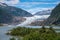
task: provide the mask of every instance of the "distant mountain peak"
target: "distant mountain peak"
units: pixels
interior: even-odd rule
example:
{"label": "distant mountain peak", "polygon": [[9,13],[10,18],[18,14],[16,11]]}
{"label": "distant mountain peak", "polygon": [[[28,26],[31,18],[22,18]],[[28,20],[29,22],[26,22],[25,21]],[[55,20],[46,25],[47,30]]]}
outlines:
{"label": "distant mountain peak", "polygon": [[50,15],[51,11],[49,8],[48,10],[46,10],[40,11],[34,14],[35,15]]}

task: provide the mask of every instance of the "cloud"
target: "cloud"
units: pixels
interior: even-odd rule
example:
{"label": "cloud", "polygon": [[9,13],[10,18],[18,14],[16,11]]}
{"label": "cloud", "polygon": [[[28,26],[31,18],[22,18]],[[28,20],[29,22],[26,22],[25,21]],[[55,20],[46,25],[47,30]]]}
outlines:
{"label": "cloud", "polygon": [[55,2],[60,1],[60,0],[21,0],[21,2]]}
{"label": "cloud", "polygon": [[56,4],[60,3],[60,1],[56,2],[21,2],[21,4]]}
{"label": "cloud", "polygon": [[0,0],[0,2],[5,3],[9,5],[15,5],[19,3],[19,0]]}
{"label": "cloud", "polygon": [[60,2],[52,2],[54,3],[48,2],[21,2],[17,5],[23,6],[27,6],[31,5],[29,6],[34,5],[45,4],[56,4],[60,3]]}
{"label": "cloud", "polygon": [[16,6],[20,8],[28,10],[31,9],[38,7],[37,8],[41,7],[39,8],[44,7],[42,8],[47,7],[54,7],[60,2],[54,2],[52,3],[48,2],[50,3],[44,2],[21,2],[18,4],[13,6]]}
{"label": "cloud", "polygon": [[[27,9],[34,7],[44,7],[48,6],[47,7],[51,6],[49,7],[57,5],[59,3],[60,3],[60,2],[53,2],[54,3],[48,2],[49,3],[45,2],[21,2],[18,4],[14,6],[16,6],[23,7]],[[45,6],[43,6],[43,5],[44,5]]]}
{"label": "cloud", "polygon": [[49,3],[36,2],[24,2],[17,5],[18,6],[23,9],[33,14],[39,11],[51,9],[55,7],[59,2]]}
{"label": "cloud", "polygon": [[4,2],[4,0],[0,0],[0,2]]}
{"label": "cloud", "polygon": [[59,2],[52,2],[54,3],[48,2],[21,2],[16,6],[18,6],[23,9],[33,14],[39,11],[50,9],[54,8]]}

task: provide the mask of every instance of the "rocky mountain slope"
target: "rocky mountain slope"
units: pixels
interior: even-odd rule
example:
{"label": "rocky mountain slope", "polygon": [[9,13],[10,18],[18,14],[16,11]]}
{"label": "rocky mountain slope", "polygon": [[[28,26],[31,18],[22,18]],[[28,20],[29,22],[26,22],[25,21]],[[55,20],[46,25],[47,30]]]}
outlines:
{"label": "rocky mountain slope", "polygon": [[26,19],[22,17],[28,17],[33,16],[33,15],[26,11],[20,8],[15,7],[11,6],[8,6],[8,5],[4,3],[0,3],[0,23],[8,23],[6,24],[10,23],[8,24],[12,23],[21,22],[23,20],[24,20]]}
{"label": "rocky mountain slope", "polygon": [[4,3],[0,3],[0,10],[1,8],[4,14],[4,12],[10,14],[14,16],[26,17],[32,16],[32,14],[20,8],[15,7],[11,6],[8,6],[8,5]]}
{"label": "rocky mountain slope", "polygon": [[60,2],[52,11],[50,17],[48,18],[44,24],[47,25],[52,25],[52,24],[56,25],[60,25]]}

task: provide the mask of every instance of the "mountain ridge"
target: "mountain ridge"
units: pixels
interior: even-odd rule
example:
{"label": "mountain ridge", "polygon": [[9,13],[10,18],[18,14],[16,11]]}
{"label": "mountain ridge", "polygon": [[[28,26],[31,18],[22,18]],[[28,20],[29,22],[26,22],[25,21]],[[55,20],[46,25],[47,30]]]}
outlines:
{"label": "mountain ridge", "polygon": [[51,24],[56,25],[60,25],[60,3],[52,10],[51,14],[45,22],[44,24],[47,25],[53,25]]}
{"label": "mountain ridge", "polygon": [[[34,16],[32,14],[20,8],[14,7],[13,6],[8,6],[7,4],[4,3],[0,3],[0,23],[7,23],[7,24],[12,24],[16,22],[22,22],[22,20],[21,19],[26,20],[25,18],[22,17],[31,17],[31,16]],[[20,18],[21,18],[21,19]]]}

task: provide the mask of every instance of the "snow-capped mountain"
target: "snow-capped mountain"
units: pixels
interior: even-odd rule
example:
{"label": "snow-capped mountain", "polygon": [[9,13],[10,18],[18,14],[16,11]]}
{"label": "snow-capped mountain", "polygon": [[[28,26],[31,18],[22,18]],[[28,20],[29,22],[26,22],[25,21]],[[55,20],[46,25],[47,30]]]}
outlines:
{"label": "snow-capped mountain", "polygon": [[35,15],[50,15],[51,14],[51,10],[42,10],[44,11],[40,11],[34,14]]}

